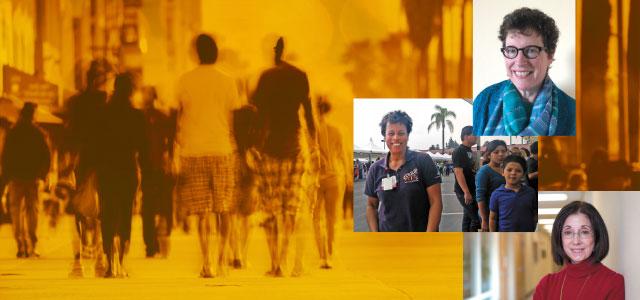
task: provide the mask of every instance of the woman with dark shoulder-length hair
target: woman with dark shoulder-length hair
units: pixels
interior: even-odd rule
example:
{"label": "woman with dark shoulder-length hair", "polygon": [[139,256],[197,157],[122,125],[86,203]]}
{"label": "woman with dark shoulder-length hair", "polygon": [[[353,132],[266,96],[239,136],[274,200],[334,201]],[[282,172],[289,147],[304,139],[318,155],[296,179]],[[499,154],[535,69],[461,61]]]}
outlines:
{"label": "woman with dark shoulder-length hair", "polygon": [[489,163],[480,168],[476,175],[476,200],[478,204],[480,216],[482,220],[481,227],[481,231],[489,231],[489,211],[491,195],[497,188],[506,183],[505,179],[502,173],[503,168],[502,164],[507,154],[507,146],[505,142],[501,140],[494,140],[488,143],[486,152],[487,152],[489,159]]}
{"label": "woman with dark shoulder-length hair", "polygon": [[609,247],[609,240],[606,226],[600,214],[591,204],[580,201],[574,201],[562,208],[555,220],[552,230],[552,252],[555,263],[564,266],[559,272],[547,275],[539,282],[534,295],[533,300],[552,299],[603,299],[612,300],[625,298],[624,279],[622,275],[608,268],[601,263],[608,253]]}
{"label": "woman with dark shoulder-length hair", "polygon": [[[123,261],[130,242],[133,206],[139,181],[138,176],[138,166],[140,169],[143,188],[147,188],[150,165],[149,154],[149,142],[145,132],[145,123],[144,114],[132,106],[131,98],[135,89],[134,78],[131,73],[121,73],[115,79],[113,95],[105,108],[104,114],[101,118],[102,126],[99,133],[100,140],[98,157],[96,167],[97,190],[100,202],[101,229],[103,240],[103,249],[107,257],[107,269],[103,277],[124,277],[128,276],[123,266]],[[119,236],[119,244],[114,242],[115,235]],[[118,251],[119,255],[115,257],[114,248]]]}
{"label": "woman with dark shoulder-length hair", "polygon": [[409,150],[407,145],[412,126],[412,121],[409,115],[402,111],[392,111],[384,116],[380,124],[382,134],[389,151],[385,158],[377,161],[370,167],[366,180],[365,193],[368,198],[366,213],[366,218],[371,231],[411,232],[428,231],[438,231],[442,210],[441,185],[441,177],[434,162],[428,154]]}
{"label": "woman with dark shoulder-length hair", "polygon": [[520,8],[505,16],[499,30],[499,39],[502,43],[501,51],[503,55],[508,79],[488,87],[481,92],[474,100],[473,126],[475,135],[480,136],[512,135],[525,136],[575,136],[575,125],[576,102],[553,83],[548,72],[553,61],[560,32],[554,20],[540,10],[527,8]]}

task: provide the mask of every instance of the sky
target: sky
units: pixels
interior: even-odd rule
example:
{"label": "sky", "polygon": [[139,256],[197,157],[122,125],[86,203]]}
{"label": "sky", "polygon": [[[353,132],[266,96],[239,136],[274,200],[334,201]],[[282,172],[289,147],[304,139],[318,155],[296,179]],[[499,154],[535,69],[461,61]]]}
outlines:
{"label": "sky", "polygon": [[202,25],[204,30],[213,34],[219,42],[219,46],[236,52],[238,59],[247,67],[242,70],[226,70],[240,77],[249,74],[256,77],[264,69],[273,65],[273,48],[278,37],[282,36],[285,40],[285,58],[308,73],[312,94],[319,93],[327,94],[332,98],[339,98],[345,106],[350,106],[350,102],[353,97],[350,86],[344,76],[345,66],[342,57],[350,43],[367,39],[374,41],[383,40],[390,32],[407,31],[406,18],[401,6],[401,1],[371,0],[321,0],[299,1],[295,0],[277,1],[242,0],[238,1],[203,1]]}
{"label": "sky", "polygon": [[[371,139],[374,143],[373,150],[383,150],[383,144],[379,124],[385,114],[394,110],[401,110],[407,112],[412,119],[413,125],[408,144],[411,149],[426,150],[432,145],[442,145],[442,129],[436,130],[434,126],[429,132],[427,128],[431,121],[431,115],[436,112],[435,105],[439,105],[455,112],[457,117],[452,120],[454,127],[453,133],[447,128],[445,132],[445,144],[449,141],[450,136],[455,141],[460,144],[460,131],[464,126],[472,125],[472,105],[462,99],[354,99],[353,134],[354,138],[353,145],[354,149],[362,149],[367,150],[371,149]],[[491,137],[481,137],[480,143],[490,140],[500,139],[509,144],[523,144],[522,137],[493,136]]]}
{"label": "sky", "polygon": [[460,131],[464,126],[472,125],[472,105],[461,99],[354,99],[354,147],[365,149],[370,149],[370,140],[373,139],[375,149],[383,149],[383,144],[379,124],[385,114],[394,110],[401,110],[407,112],[413,121],[413,127],[408,144],[410,148],[424,150],[435,144],[442,145],[442,129],[438,130],[433,127],[429,133],[427,129],[430,122],[431,115],[436,112],[435,105],[440,105],[456,113],[456,118],[452,120],[455,129],[452,134],[448,128],[445,131],[445,144],[451,136],[456,142],[460,143]]}

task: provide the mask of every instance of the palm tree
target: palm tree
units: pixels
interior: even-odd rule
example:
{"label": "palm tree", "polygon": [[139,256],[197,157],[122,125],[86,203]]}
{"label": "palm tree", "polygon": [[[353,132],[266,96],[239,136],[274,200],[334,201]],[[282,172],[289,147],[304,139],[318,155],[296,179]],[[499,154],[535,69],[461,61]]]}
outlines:
{"label": "palm tree", "polygon": [[[416,0],[402,0],[402,4],[406,15],[409,34],[409,39],[412,44],[419,52],[419,59],[416,71],[416,79],[417,97],[420,98],[429,96],[428,84],[429,80],[428,76],[429,69],[427,48],[433,36],[438,34],[442,34],[441,25],[436,23],[436,19],[441,21],[442,15],[443,0],[428,1]],[[442,44],[442,38],[440,38],[440,44]]]}
{"label": "palm tree", "polygon": [[442,107],[439,105],[434,105],[437,112],[431,115],[431,122],[428,126],[428,130],[429,132],[434,125],[437,131],[442,127],[442,152],[444,155],[445,135],[445,127],[449,126],[448,127],[452,133],[455,127],[452,122],[449,118],[456,118],[455,112],[451,111],[446,108]]}

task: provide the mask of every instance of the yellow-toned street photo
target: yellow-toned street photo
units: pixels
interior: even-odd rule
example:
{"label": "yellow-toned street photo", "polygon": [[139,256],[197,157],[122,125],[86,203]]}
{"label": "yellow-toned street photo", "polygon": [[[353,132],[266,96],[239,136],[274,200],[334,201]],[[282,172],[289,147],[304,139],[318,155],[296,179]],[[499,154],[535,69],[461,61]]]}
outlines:
{"label": "yellow-toned street photo", "polygon": [[369,235],[353,233],[354,188],[352,175],[353,99],[358,97],[463,98],[471,97],[471,1],[367,0],[257,1],[149,0],[0,0],[0,299],[82,298],[178,298],[201,297],[300,299],[354,298],[358,297],[400,299],[456,299],[462,294],[462,234]]}

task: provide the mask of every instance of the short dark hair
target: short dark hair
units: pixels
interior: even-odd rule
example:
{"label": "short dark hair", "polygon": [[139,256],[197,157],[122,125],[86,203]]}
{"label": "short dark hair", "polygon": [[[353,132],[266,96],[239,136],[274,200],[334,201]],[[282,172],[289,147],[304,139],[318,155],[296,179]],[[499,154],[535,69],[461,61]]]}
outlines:
{"label": "short dark hair", "polygon": [[530,149],[532,154],[538,154],[538,141],[536,141],[531,144]]}
{"label": "short dark hair", "polygon": [[216,62],[218,54],[218,50],[217,45],[214,39],[209,35],[205,34],[201,34],[197,36],[195,41],[195,45],[199,59],[201,64],[212,64]]}
{"label": "short dark hair", "polygon": [[555,52],[559,35],[559,30],[553,18],[550,17],[538,9],[534,9],[523,7],[516,10],[505,16],[499,30],[499,35],[498,37],[504,48],[507,35],[510,31],[516,30],[526,35],[528,31],[533,30],[542,36],[544,46],[549,54],[553,55]]}
{"label": "short dark hair", "polygon": [[127,98],[128,99],[133,93],[135,86],[134,79],[134,75],[129,72],[124,72],[118,74],[115,79],[114,84],[114,91],[111,99]]}
{"label": "short dark hair", "polygon": [[464,141],[464,138],[469,135],[472,135],[473,133],[473,126],[466,126],[462,128],[461,133],[461,140]]}
{"label": "short dark hair", "polygon": [[492,140],[494,141],[490,141],[487,145],[487,152],[489,155],[494,151],[500,146],[504,146],[506,150],[507,146],[506,143],[502,140]]}
{"label": "short dark hair", "polygon": [[514,154],[510,155],[509,155],[504,159],[503,164],[506,167],[507,164],[513,162],[520,164],[522,168],[524,173],[528,172],[527,171],[527,165],[526,161],[523,157],[516,155],[512,155]]}
{"label": "short dark hair", "polygon": [[603,219],[594,206],[589,203],[581,201],[573,201],[562,208],[556,217],[552,229],[551,239],[552,241],[552,250],[554,261],[557,265],[562,265],[570,260],[563,249],[562,238],[562,229],[567,218],[571,215],[581,213],[587,216],[591,224],[595,242],[593,252],[589,258],[593,263],[597,263],[601,261],[607,256],[609,249],[609,239],[607,229]]}
{"label": "short dark hair", "polygon": [[324,97],[319,97],[317,101],[317,104],[318,112],[320,115],[324,115],[328,113],[332,110],[332,107],[328,100]]}
{"label": "short dark hair", "polygon": [[404,111],[397,110],[388,113],[384,116],[380,123],[381,131],[382,135],[386,137],[386,129],[387,123],[394,124],[400,123],[405,125],[407,129],[407,134],[410,134],[412,129],[412,120],[410,116]]}
{"label": "short dark hair", "polygon": [[[99,84],[104,84],[106,80],[106,74],[112,72],[113,68],[111,65],[106,59],[102,58],[103,59],[96,59],[91,61],[89,68],[86,73],[87,85],[88,86],[94,87]],[[95,81],[99,79],[103,80],[100,83]]]}
{"label": "short dark hair", "polygon": [[25,102],[19,114],[19,119],[25,122],[30,122],[34,119],[35,111],[37,107],[37,104],[33,102]]}

